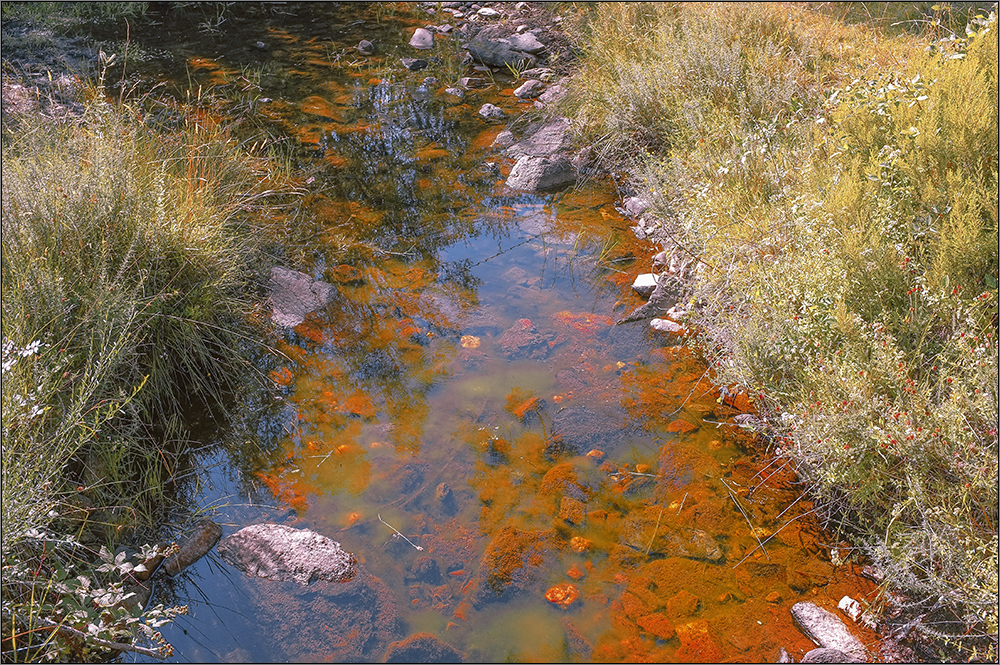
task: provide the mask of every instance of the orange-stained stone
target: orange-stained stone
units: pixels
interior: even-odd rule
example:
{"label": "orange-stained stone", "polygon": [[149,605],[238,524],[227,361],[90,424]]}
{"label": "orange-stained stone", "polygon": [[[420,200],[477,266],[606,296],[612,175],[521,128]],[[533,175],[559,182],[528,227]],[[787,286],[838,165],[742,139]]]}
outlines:
{"label": "orange-stained stone", "polygon": [[604,458],[606,454],[602,451],[597,449],[593,449],[585,455],[596,463],[600,463]]}
{"label": "orange-stained stone", "polygon": [[354,512],[347,515],[346,521],[348,525],[352,525],[358,521],[362,516],[358,513]]}
{"label": "orange-stained stone", "polygon": [[568,608],[580,598],[580,590],[574,585],[570,583],[562,583],[553,586],[546,591],[545,596],[546,600],[554,604],[564,608]]}
{"label": "orange-stained stone", "polygon": [[592,541],[582,537],[576,536],[570,539],[570,547],[577,553],[583,553],[590,550],[593,544]]}
{"label": "orange-stained stone", "polygon": [[641,463],[636,465],[636,472],[641,473],[650,473],[651,469],[650,465]]}
{"label": "orange-stained stone", "polygon": [[457,618],[464,621],[467,620],[467,613],[471,606],[467,600],[463,600],[458,606],[455,610],[454,615]]}
{"label": "orange-stained stone", "polygon": [[636,622],[642,630],[662,640],[668,640],[674,637],[676,633],[674,626],[667,616],[661,613],[652,613],[638,618]]}
{"label": "orange-stained stone", "polygon": [[669,424],[666,430],[667,432],[685,434],[697,430],[698,426],[684,420],[678,419]]}
{"label": "orange-stained stone", "polygon": [[573,564],[567,571],[567,575],[574,580],[578,580],[582,579],[586,576],[586,572],[580,568],[577,564]]}

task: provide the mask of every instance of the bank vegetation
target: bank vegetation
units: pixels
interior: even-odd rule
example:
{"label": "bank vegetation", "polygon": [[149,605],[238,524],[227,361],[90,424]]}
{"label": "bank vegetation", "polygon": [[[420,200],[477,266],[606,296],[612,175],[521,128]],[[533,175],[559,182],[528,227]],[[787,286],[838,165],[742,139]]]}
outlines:
{"label": "bank vegetation", "polygon": [[[859,5],[713,4],[600,4],[582,9],[575,28],[582,59],[562,111],[594,146],[603,166],[620,174],[626,189],[652,204],[646,218],[662,225],[656,236],[666,250],[697,266],[684,294],[697,335],[693,342],[710,361],[719,384],[750,391],[773,451],[791,460],[836,529],[881,576],[887,620],[894,611],[899,635],[923,636],[929,658],[997,658],[998,529],[997,172],[997,6],[968,10],[936,5],[911,21],[857,19]],[[898,13],[893,3],[864,3]]]}

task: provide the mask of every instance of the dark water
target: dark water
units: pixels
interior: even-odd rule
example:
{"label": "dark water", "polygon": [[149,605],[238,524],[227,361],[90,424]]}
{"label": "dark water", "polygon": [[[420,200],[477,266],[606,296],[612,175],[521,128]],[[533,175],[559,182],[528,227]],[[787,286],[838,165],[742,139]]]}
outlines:
{"label": "dark water", "polygon": [[[792,625],[788,608],[804,598],[832,608],[843,595],[862,596],[870,589],[850,565],[830,564],[831,536],[820,529],[791,471],[749,455],[753,438],[731,421],[739,411],[720,401],[703,366],[673,338],[656,336],[642,324],[614,326],[616,318],[641,302],[628,289],[635,274],[648,271],[654,248],[637,242],[614,206],[614,184],[600,178],[562,194],[540,197],[506,191],[502,184],[509,165],[490,145],[500,129],[475,114],[482,102],[496,103],[515,116],[529,107],[510,95],[511,77],[497,72],[490,87],[458,99],[442,91],[472,70],[457,63],[455,41],[443,38],[429,55],[406,46],[412,28],[443,20],[390,3],[262,6],[221,16],[199,7],[153,16],[160,24],[130,34],[136,74],[160,76],[172,86],[226,87],[277,136],[294,140],[298,165],[311,174],[285,255],[315,277],[337,284],[340,297],[275,343],[288,359],[270,375],[283,389],[284,410],[269,423],[283,433],[274,452],[241,471],[220,454],[202,461],[211,472],[195,499],[231,532],[265,520],[314,530],[343,544],[374,578],[371,594],[248,579],[211,554],[163,591],[163,596],[189,605],[191,614],[162,629],[180,661],[381,660],[387,641],[426,631],[477,660],[774,661],[781,646],[798,656],[812,646]],[[398,65],[399,56],[439,57],[424,72],[408,73]],[[365,59],[352,50],[362,37],[376,42],[377,56]]]}

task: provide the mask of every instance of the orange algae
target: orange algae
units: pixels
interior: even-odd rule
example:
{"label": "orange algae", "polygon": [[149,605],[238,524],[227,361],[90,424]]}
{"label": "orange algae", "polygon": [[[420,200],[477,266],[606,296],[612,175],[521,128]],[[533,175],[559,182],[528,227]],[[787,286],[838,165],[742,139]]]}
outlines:
{"label": "orange algae", "polygon": [[545,599],[554,604],[563,608],[567,608],[573,605],[580,597],[580,589],[573,584],[569,583],[561,583],[550,587],[545,593]]}
{"label": "orange algae", "polygon": [[283,386],[287,386],[291,384],[294,377],[290,369],[283,367],[278,370],[273,370],[269,375],[271,379],[276,385]]}
{"label": "orange algae", "polygon": [[291,483],[281,478],[259,471],[256,475],[275,497],[298,512],[305,512],[308,507],[308,498],[303,494]]}
{"label": "orange algae", "polygon": [[553,315],[553,319],[557,322],[575,329],[586,334],[593,334],[598,330],[613,325],[613,320],[609,317],[595,314],[585,313],[574,314],[568,311],[562,311]]}
{"label": "orange algae", "polygon": [[579,536],[575,536],[570,539],[570,546],[573,551],[579,554],[589,551],[593,545],[592,541]]}

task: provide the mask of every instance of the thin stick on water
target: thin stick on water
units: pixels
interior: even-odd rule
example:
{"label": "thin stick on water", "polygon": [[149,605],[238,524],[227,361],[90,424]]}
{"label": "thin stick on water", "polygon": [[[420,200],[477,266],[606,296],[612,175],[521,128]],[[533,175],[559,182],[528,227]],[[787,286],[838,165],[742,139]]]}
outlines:
{"label": "thin stick on water", "polygon": [[677,513],[678,515],[680,514],[682,510],[687,497],[689,493],[687,492],[686,491],[684,498],[683,498]]}
{"label": "thin stick on water", "polygon": [[645,554],[648,555],[649,553],[658,531],[658,527],[662,516],[663,508],[661,504],[660,510],[656,524],[654,528],[653,536],[651,538],[647,547]]}
{"label": "thin stick on water", "polygon": [[394,531],[396,535],[402,538],[414,548],[419,551],[423,551],[424,548],[415,544],[409,539],[394,527],[386,522],[382,519],[379,512],[378,517],[379,521]]}
{"label": "thin stick on water", "polygon": [[743,516],[747,523],[751,533],[758,543],[758,548],[754,549],[762,549],[766,557],[770,560],[769,556],[755,529],[746,513],[743,509],[729,485],[721,477],[720,480],[727,489],[730,495],[737,507],[739,511]]}

